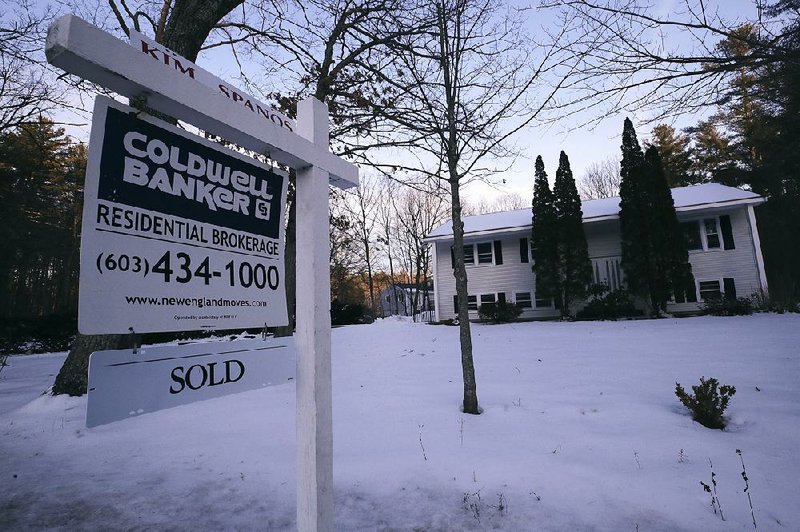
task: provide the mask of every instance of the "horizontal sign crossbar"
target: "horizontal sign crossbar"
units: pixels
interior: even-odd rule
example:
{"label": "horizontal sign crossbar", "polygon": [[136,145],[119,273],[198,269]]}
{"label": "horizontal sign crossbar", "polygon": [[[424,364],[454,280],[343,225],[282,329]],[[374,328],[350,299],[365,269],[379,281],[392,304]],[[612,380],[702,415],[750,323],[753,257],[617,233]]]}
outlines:
{"label": "horizontal sign crossbar", "polygon": [[47,58],[50,63],[70,73],[99,84],[129,98],[146,97],[149,108],[186,122],[295,169],[317,167],[329,173],[331,184],[341,188],[348,188],[358,184],[358,170],[356,166],[331,153],[326,147],[318,146],[288,130],[269,123],[242,107],[231,103],[224,95],[174,70],[166,68],[122,41],[73,15],[65,15],[54,22],[48,33],[46,49]]}

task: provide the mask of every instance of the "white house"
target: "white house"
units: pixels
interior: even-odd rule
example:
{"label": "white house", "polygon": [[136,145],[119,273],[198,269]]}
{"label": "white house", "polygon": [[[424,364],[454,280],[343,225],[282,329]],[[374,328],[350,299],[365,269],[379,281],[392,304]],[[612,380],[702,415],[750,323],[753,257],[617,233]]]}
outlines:
{"label": "white house", "polygon": [[[715,295],[729,297],[746,296],[768,290],[755,215],[753,208],[764,201],[758,194],[713,183],[671,189],[678,217],[689,244],[689,257],[694,277],[694,292],[687,290],[686,298],[679,296],[668,305],[669,312],[689,312],[698,310],[706,298]],[[464,217],[465,262],[467,271],[470,315],[477,319],[478,305],[504,300],[518,303],[524,309],[521,318],[546,318],[559,316],[551,299],[536,298],[529,246],[532,220],[531,209],[510,211]],[[624,286],[624,275],[622,270],[619,219],[619,197],[583,201],[583,221],[595,283],[606,283],[611,290]],[[434,309],[436,321],[455,317],[456,290],[452,267],[452,222],[448,222],[431,232],[425,239],[433,246]]]}
{"label": "white house", "polygon": [[393,315],[408,316],[413,315],[414,298],[417,298],[416,312],[428,312],[433,310],[433,291],[430,285],[421,287],[414,284],[406,283],[391,283],[379,293],[379,305],[380,316],[385,317]]}

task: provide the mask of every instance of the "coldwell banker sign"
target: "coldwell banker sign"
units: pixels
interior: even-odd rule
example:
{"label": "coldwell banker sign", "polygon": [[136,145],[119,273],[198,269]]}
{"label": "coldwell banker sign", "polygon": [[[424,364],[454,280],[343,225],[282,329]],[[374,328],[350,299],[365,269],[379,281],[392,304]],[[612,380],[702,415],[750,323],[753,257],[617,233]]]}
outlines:
{"label": "coldwell banker sign", "polygon": [[138,118],[134,110],[105,98],[96,99],[86,183],[81,255],[79,330],[85,334],[126,333],[130,328],[143,332],[254,327],[287,324],[283,261],[284,217],[287,177],[256,161],[151,118]]}

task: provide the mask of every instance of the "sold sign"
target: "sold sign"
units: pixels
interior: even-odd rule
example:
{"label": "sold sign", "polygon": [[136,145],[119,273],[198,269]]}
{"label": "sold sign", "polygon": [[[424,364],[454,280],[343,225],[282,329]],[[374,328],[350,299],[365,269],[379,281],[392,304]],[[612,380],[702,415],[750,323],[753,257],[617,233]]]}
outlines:
{"label": "sold sign", "polygon": [[92,427],[163,409],[231,394],[289,382],[296,375],[293,338],[269,339],[263,340],[249,339],[232,342],[213,342],[147,347],[134,354],[131,349],[95,352],[90,356],[87,415],[87,427]]}

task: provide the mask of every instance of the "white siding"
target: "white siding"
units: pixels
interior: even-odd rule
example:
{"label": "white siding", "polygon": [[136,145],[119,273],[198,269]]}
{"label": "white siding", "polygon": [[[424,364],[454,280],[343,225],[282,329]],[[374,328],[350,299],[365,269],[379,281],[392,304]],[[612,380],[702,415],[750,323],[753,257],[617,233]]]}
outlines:
{"label": "white siding", "polygon": [[589,254],[590,258],[595,259],[610,257],[616,257],[621,254],[619,220],[610,220],[608,221],[584,224],[584,232],[586,236]]}
{"label": "white siding", "polygon": [[[746,207],[739,207],[735,209],[678,214],[681,222],[725,215],[730,215],[735,250],[716,249],[690,252],[690,261],[696,281],[719,280],[721,285],[724,277],[734,278],[738,296],[748,296],[760,289],[759,271]],[[467,265],[468,294],[479,296],[483,294],[505,292],[507,301],[515,301],[516,292],[531,292],[531,300],[535,302],[534,279],[531,262],[525,263],[520,262],[519,238],[528,238],[529,232],[517,232],[465,239],[465,245],[502,240],[503,265],[481,264]],[[606,263],[613,264],[620,256],[619,220],[584,224],[590,258],[599,267],[605,268]],[[450,247],[453,241],[438,241],[435,246],[436,274],[436,307],[439,320],[455,318],[453,299],[455,293],[455,282],[452,272]],[[521,318],[545,318],[558,316],[557,309],[524,309]],[[684,311],[697,310],[702,303],[670,304],[669,311]],[[573,311],[582,308],[583,304],[575,304]],[[477,319],[477,312],[471,312],[471,317]]]}
{"label": "white siding", "polygon": [[[521,262],[519,239],[529,237],[529,232],[499,235],[493,238],[473,239],[465,239],[465,244],[476,244],[480,242],[492,242],[500,239],[502,243],[503,265],[481,264],[467,265],[468,294],[479,296],[484,294],[504,292],[509,303],[515,301],[515,292],[529,292],[533,301],[535,300],[534,285],[534,278],[530,262],[526,263]],[[450,251],[451,242],[440,242],[436,243],[437,277],[435,281],[437,297],[436,306],[438,319],[442,320],[455,318],[454,301],[453,297],[456,293]],[[525,309],[521,318],[542,318],[558,316],[558,311],[554,309]],[[470,312],[471,318],[477,319],[477,312]]]}
{"label": "white siding", "polygon": [[[734,279],[737,297],[748,297],[760,291],[761,287],[753,237],[747,215],[747,207],[742,207],[734,210],[710,213],[694,213],[690,215],[679,215],[679,220],[683,222],[715,217],[726,214],[730,216],[732,233],[735,249],[729,250],[724,250],[722,245],[717,249],[690,251],[689,258],[696,284],[702,281],[719,280],[722,288],[722,279],[727,277]],[[695,310],[702,306],[702,302],[696,303],[672,304],[667,308],[672,311],[680,311]]]}

